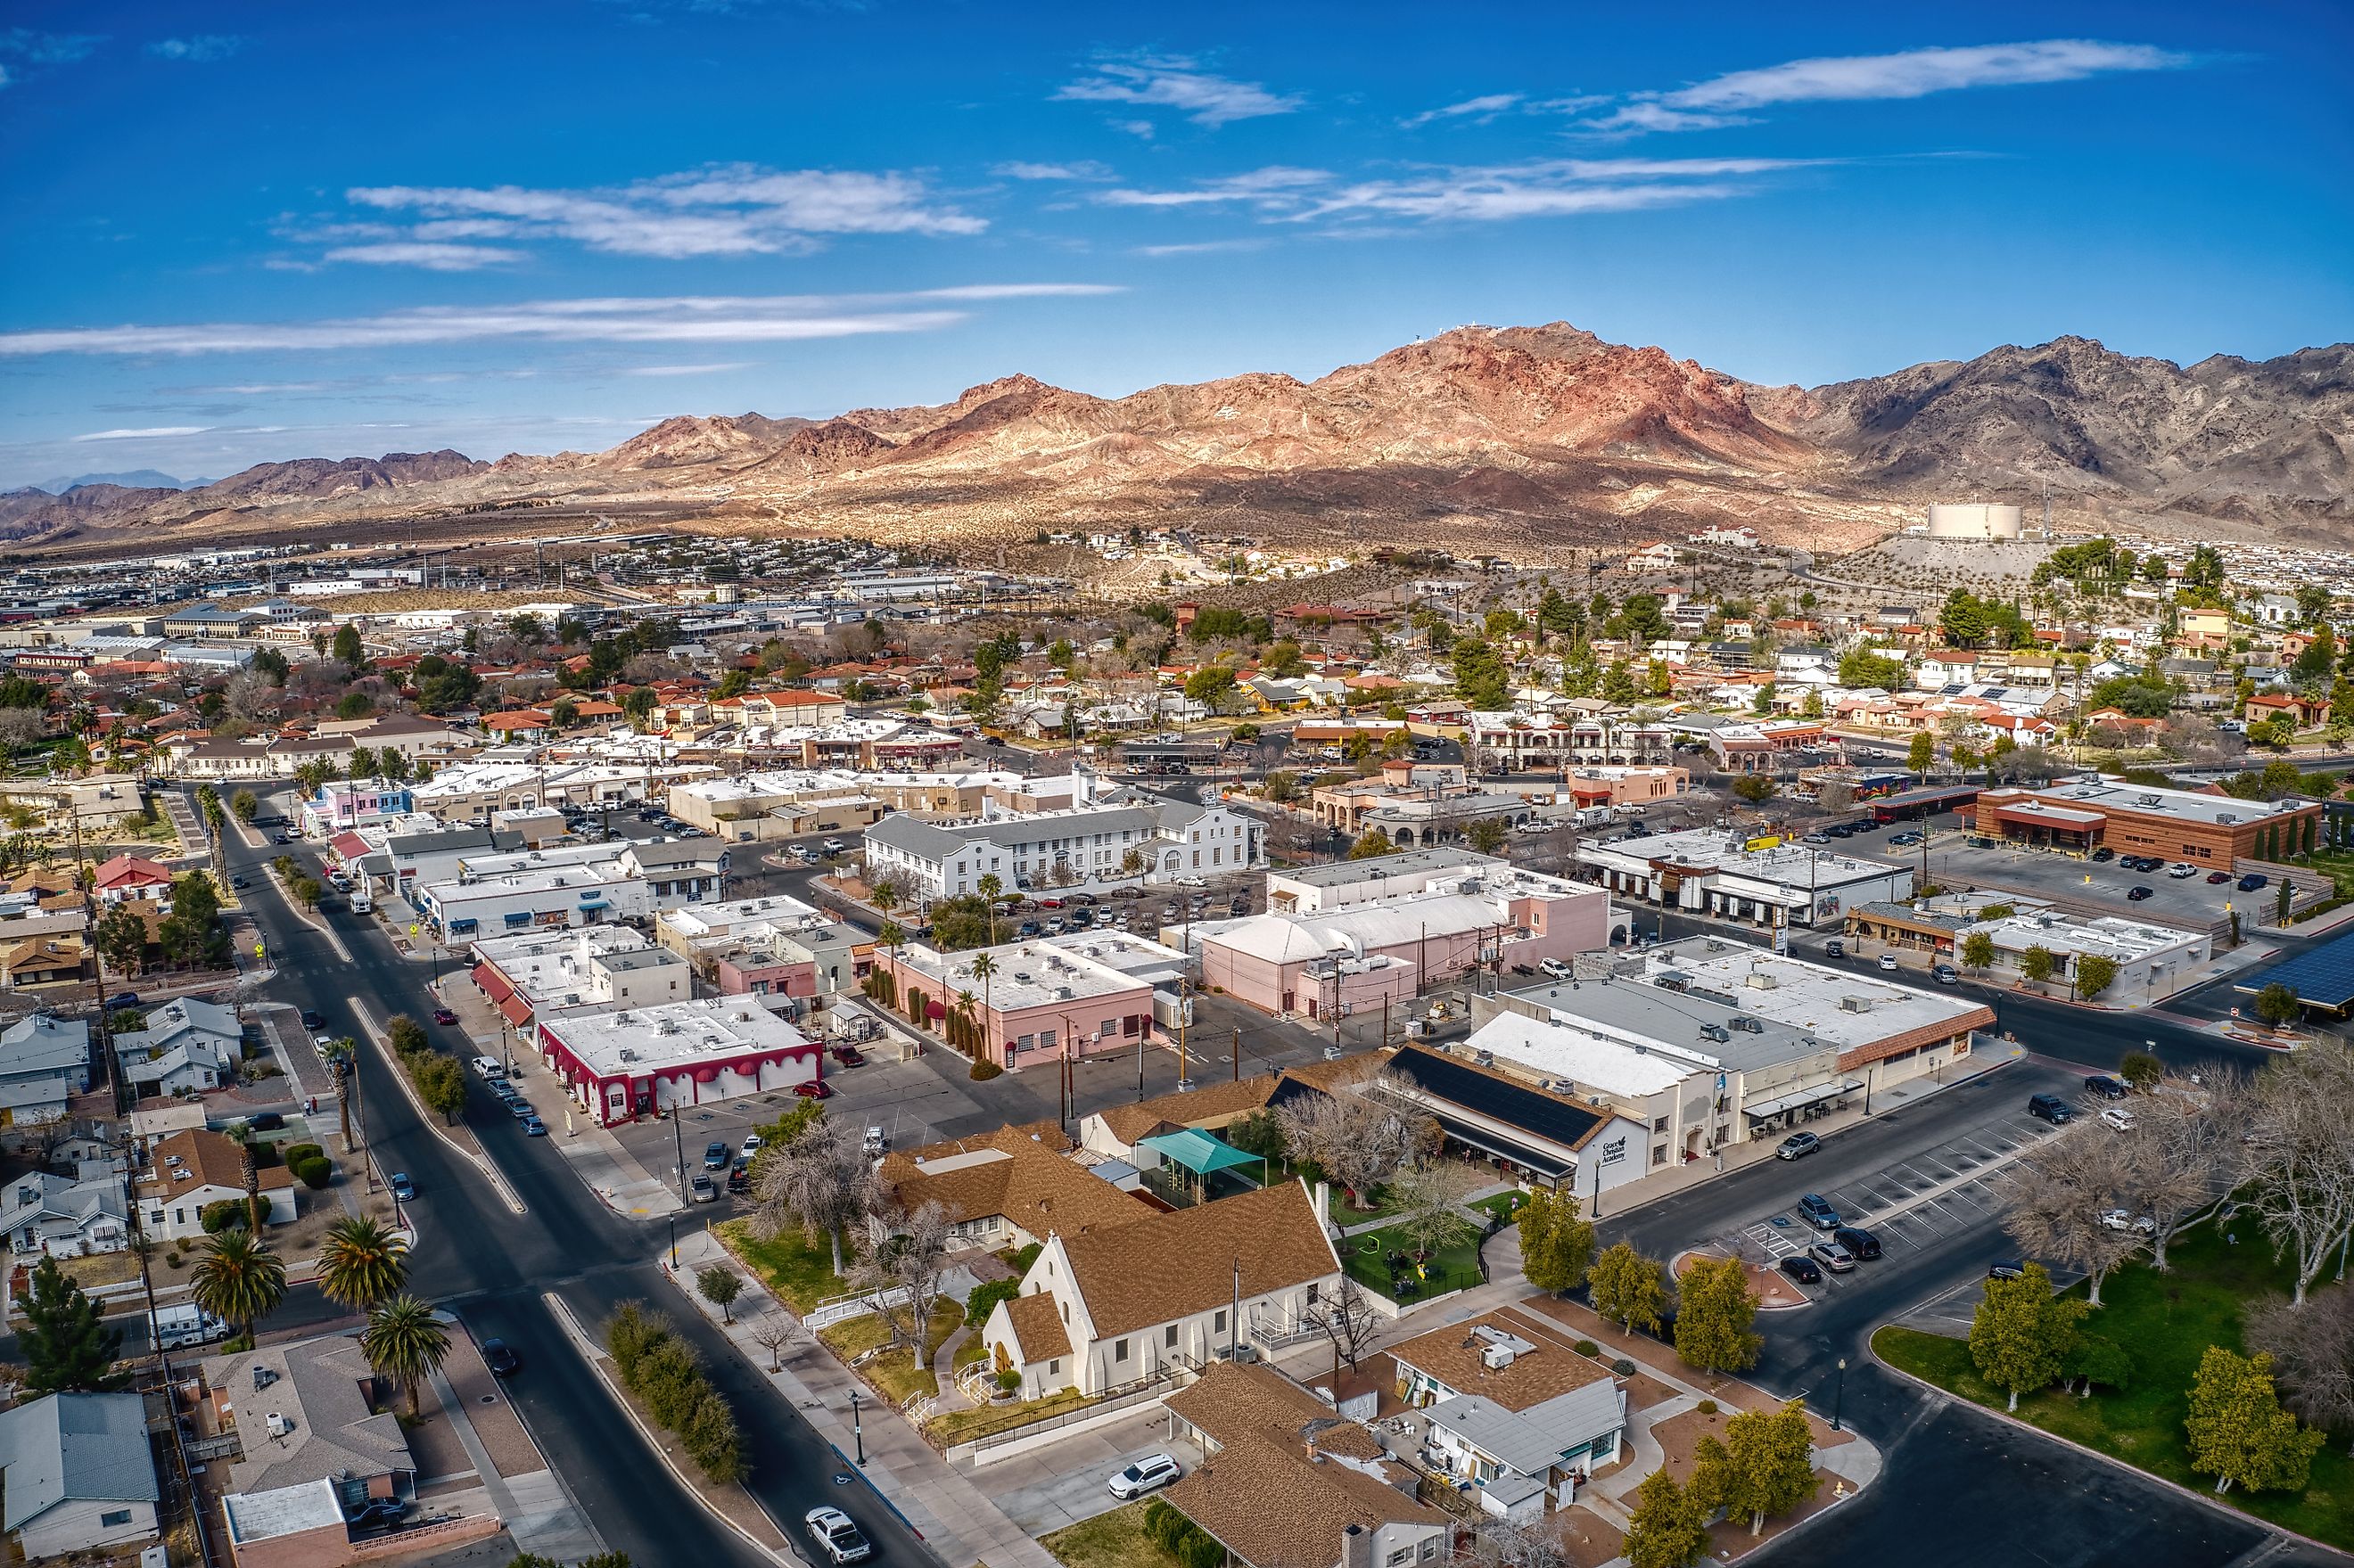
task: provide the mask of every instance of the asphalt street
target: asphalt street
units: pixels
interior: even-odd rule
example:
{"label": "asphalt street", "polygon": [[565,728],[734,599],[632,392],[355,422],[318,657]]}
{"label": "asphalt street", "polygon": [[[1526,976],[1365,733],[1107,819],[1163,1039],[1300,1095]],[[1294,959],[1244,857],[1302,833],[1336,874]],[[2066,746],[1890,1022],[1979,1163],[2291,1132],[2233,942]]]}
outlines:
{"label": "asphalt street", "polygon": [[[618,1217],[589,1193],[549,1139],[527,1139],[478,1085],[464,1117],[527,1209],[520,1218],[418,1118],[381,1049],[363,1050],[359,1077],[365,1129],[383,1169],[409,1171],[419,1190],[410,1212],[420,1231],[411,1275],[416,1291],[458,1312],[477,1338],[499,1337],[518,1350],[525,1365],[508,1388],[535,1436],[608,1544],[642,1563],[753,1564],[761,1557],[711,1518],[659,1460],[572,1345],[545,1298],[558,1295],[591,1334],[620,1301],[638,1298],[668,1310],[737,1411],[753,1490],[789,1531],[819,1502],[845,1507],[876,1543],[876,1563],[912,1568],[933,1560],[878,1499],[832,1481],[848,1467],[697,1314],[673,1300],[653,1261],[665,1232]],[[352,999],[362,1001],[379,1022],[396,1011],[428,1015],[429,966],[401,959],[378,926],[340,912],[326,916],[353,957],[347,964],[282,902],[270,880],[254,874],[249,902],[279,969],[270,996],[324,1013],[334,1032],[360,1033]],[[227,856],[233,869],[249,871],[269,857],[232,842]]]}

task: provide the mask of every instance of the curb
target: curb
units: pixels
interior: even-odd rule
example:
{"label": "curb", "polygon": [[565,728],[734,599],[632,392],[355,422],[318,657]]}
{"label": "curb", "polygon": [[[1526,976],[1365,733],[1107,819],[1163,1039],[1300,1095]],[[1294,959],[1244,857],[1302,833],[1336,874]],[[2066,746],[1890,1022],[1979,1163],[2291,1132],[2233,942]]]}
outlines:
{"label": "curb", "polygon": [[2005,1410],[1994,1408],[1940,1387],[1892,1364],[1880,1355],[1872,1340],[1878,1329],[1865,1338],[1865,1351],[1882,1370],[1929,1394],[1990,1416],[2008,1425],[2041,1436],[2108,1466],[2163,1488],[2210,1510],[2269,1531],[2284,1539],[2306,1543],[2342,1559],[2354,1554],[2229,1504],[2217,1497],[2191,1489],[2034,1425]]}
{"label": "curb", "polygon": [[[711,1503],[687,1476],[618,1388],[607,1369],[609,1358],[586,1333],[569,1307],[556,1292],[544,1292],[542,1299],[560,1321],[580,1354],[588,1362],[599,1384],[669,1472],[707,1514],[763,1557],[777,1563],[799,1565],[799,1557],[775,1552]],[[744,1493],[772,1524],[777,1522],[748,1488]],[[790,1542],[790,1532],[777,1524],[779,1534]]]}
{"label": "curb", "polygon": [[424,1106],[403,1065],[394,1058],[371,1010],[359,997],[349,997],[347,1001],[360,1019],[368,1040],[387,1059],[387,1065],[421,1123],[454,1153],[475,1168],[488,1181],[512,1212],[520,1217],[529,1211],[500,1171],[483,1155],[469,1150],[457,1141],[431,1111]]}

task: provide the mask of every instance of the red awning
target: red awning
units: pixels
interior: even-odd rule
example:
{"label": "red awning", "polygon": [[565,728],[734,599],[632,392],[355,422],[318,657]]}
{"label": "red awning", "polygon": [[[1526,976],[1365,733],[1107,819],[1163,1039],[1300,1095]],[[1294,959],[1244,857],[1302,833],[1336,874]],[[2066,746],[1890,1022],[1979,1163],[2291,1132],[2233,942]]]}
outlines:
{"label": "red awning", "polygon": [[487,962],[482,962],[475,965],[471,972],[475,984],[495,1003],[502,1003],[514,995],[514,989],[499,971]]}
{"label": "red awning", "polygon": [[330,846],[339,860],[348,863],[372,852],[366,839],[355,832],[347,832],[335,834],[330,841]]}
{"label": "red awning", "polygon": [[2041,825],[2081,832],[2102,826],[2106,819],[2102,813],[2041,805],[2006,805],[1996,807],[1999,820],[2026,825]]}
{"label": "red awning", "polygon": [[512,1024],[518,1028],[524,1027],[532,1017],[532,1008],[521,996],[511,993],[497,1004],[499,1012]]}

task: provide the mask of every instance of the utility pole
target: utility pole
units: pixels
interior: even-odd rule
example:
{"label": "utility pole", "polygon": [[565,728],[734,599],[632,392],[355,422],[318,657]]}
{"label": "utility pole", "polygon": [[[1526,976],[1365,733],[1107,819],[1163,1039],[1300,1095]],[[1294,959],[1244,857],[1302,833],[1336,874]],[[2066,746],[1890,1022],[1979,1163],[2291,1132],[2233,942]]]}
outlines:
{"label": "utility pole", "polygon": [[1234,1030],[1233,1049],[1233,1081],[1239,1082],[1240,1075],[1241,1033],[1237,1025]]}

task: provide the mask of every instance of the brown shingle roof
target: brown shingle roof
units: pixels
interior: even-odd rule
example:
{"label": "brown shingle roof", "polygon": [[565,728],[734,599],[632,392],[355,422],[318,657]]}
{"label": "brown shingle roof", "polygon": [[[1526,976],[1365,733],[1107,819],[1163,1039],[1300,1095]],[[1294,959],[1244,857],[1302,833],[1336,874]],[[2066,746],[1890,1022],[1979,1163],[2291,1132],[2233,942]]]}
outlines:
{"label": "brown shingle roof", "polygon": [[1056,1231],[1069,1237],[1150,1219],[1156,1211],[1063,1156],[1069,1145],[1055,1123],[1001,1128],[988,1136],[932,1145],[886,1156],[879,1178],[904,1206],[912,1210],[927,1202],[938,1202],[953,1224],[1000,1214],[1034,1237]]}
{"label": "brown shingle roof", "polygon": [[1013,1298],[1006,1303],[1009,1320],[1025,1363],[1072,1354],[1067,1332],[1060,1318],[1058,1302],[1052,1294],[1043,1292]]}
{"label": "brown shingle roof", "polygon": [[[193,1173],[193,1184],[224,1187],[242,1191],[245,1186],[245,1153],[241,1145],[223,1135],[197,1128],[175,1133],[157,1142],[151,1151],[153,1173],[142,1182],[143,1187],[158,1188],[167,1192],[178,1184],[165,1181],[160,1173],[169,1171],[175,1155]],[[281,1165],[259,1171],[259,1189],[265,1191],[292,1186],[292,1172]]]}
{"label": "brown shingle roof", "polygon": [[1099,1113],[1106,1128],[1122,1144],[1132,1146],[1140,1138],[1158,1132],[1164,1124],[1178,1128],[1196,1126],[1267,1107],[1280,1080],[1272,1073],[1237,1081],[1212,1084],[1195,1091],[1164,1095],[1137,1103],[1111,1107]]}
{"label": "brown shingle roof", "polygon": [[1263,1568],[1337,1563],[1343,1558],[1343,1534],[1352,1524],[1369,1529],[1397,1521],[1438,1526],[1447,1519],[1383,1476],[1409,1482],[1411,1471],[1377,1463],[1380,1445],[1363,1425],[1336,1417],[1320,1402],[1268,1367],[1214,1363],[1196,1383],[1168,1399],[1169,1409],[1212,1437],[1218,1450],[1164,1494],[1166,1500],[1246,1562]]}
{"label": "brown shingle roof", "polygon": [[[1400,1365],[1416,1367],[1461,1394],[1478,1394],[1508,1410],[1519,1412],[1611,1375],[1605,1367],[1564,1347],[1530,1335],[1524,1326],[1499,1318],[1481,1318],[1436,1330],[1391,1348],[1390,1354]],[[1519,1352],[1508,1367],[1490,1370],[1482,1359],[1490,1342],[1472,1332],[1483,1324],[1537,1345],[1534,1350]]]}
{"label": "brown shingle roof", "polygon": [[1225,1200],[1165,1213],[1148,1213],[1144,1221],[1076,1235],[1062,1232],[1072,1277],[1098,1337],[1119,1334],[1208,1309],[1231,1298],[1238,1263],[1242,1295],[1249,1298],[1305,1284],[1338,1273],[1339,1264],[1305,1187],[1296,1181]]}

